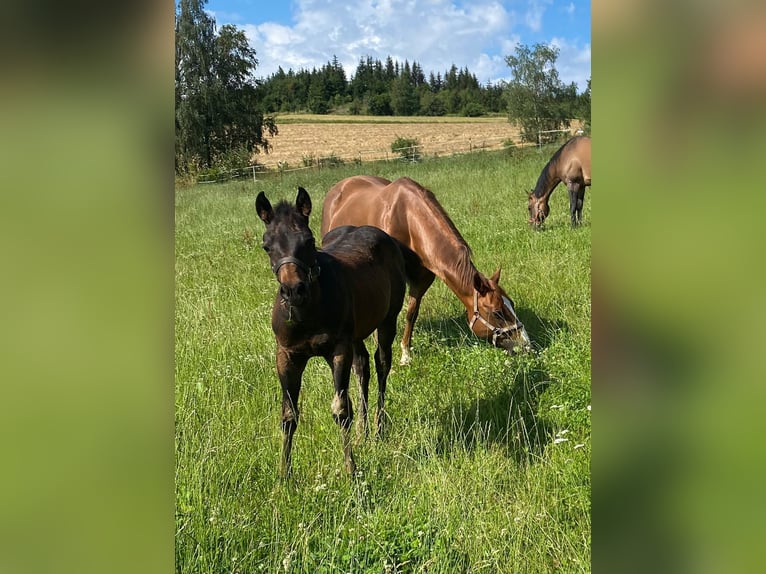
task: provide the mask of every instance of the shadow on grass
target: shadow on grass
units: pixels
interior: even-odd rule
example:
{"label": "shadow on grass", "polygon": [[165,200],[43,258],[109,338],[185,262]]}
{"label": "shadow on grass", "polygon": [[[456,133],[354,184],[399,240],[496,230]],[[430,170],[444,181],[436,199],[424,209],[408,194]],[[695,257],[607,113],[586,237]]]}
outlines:
{"label": "shadow on grass", "polygon": [[[450,318],[438,319],[423,319],[416,323],[413,339],[417,340],[419,331],[430,339],[438,341],[442,344],[451,347],[464,347],[480,340],[469,328],[465,314],[461,314]],[[568,322],[537,316],[532,310],[517,306],[516,310],[519,318],[526,328],[535,350],[539,352],[547,348],[552,342],[556,332],[569,329]]]}
{"label": "shadow on grass", "polygon": [[551,382],[550,376],[543,370],[520,371],[514,379],[509,379],[495,394],[473,401],[454,404],[445,409],[440,417],[440,432],[437,449],[438,454],[448,454],[450,450],[457,448],[472,451],[478,446],[496,445],[503,449],[518,462],[534,462],[541,454],[546,444],[552,439],[551,427],[537,416],[539,399]]}

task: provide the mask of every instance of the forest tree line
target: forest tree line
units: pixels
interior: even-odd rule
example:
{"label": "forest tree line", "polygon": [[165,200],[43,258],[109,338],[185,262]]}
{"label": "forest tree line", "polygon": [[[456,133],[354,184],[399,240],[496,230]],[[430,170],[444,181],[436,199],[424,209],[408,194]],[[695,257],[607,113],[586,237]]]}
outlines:
{"label": "forest tree line", "polygon": [[243,30],[231,25],[217,27],[214,18],[203,9],[207,0],[178,0],[176,7],[175,42],[175,163],[177,174],[191,174],[214,168],[240,167],[252,163],[255,151],[270,149],[269,139],[279,133],[275,114],[302,112],[386,116],[475,116],[504,114],[520,126],[523,140],[536,140],[538,132],[569,127],[571,120],[578,119],[590,130],[590,79],[584,92],[579,93],[575,83],[565,84],[560,80],[555,65],[559,49],[539,43],[533,47],[518,45],[515,54],[506,56],[511,80],[483,86],[467,68],[458,69],[454,64],[444,72],[425,72],[419,62],[395,61],[389,56],[383,61],[368,56],[361,58],[350,78],[335,56],[320,68],[279,71],[263,79],[256,79],[257,57]]}
{"label": "forest tree line", "polygon": [[[317,114],[341,113],[383,116],[436,116],[453,115],[471,117],[508,112],[508,87],[505,82],[481,84],[475,75],[466,68],[458,68],[454,65],[443,73],[430,71],[427,76],[419,62],[406,60],[402,63],[389,57],[383,62],[368,56],[360,60],[353,74],[349,78],[336,56],[319,68],[284,71],[280,66],[278,71],[259,83],[260,110],[266,114],[305,112]],[[578,93],[577,84],[561,84],[552,87],[551,102],[557,109],[555,115],[572,119],[584,116],[584,107],[589,105],[589,93]]]}

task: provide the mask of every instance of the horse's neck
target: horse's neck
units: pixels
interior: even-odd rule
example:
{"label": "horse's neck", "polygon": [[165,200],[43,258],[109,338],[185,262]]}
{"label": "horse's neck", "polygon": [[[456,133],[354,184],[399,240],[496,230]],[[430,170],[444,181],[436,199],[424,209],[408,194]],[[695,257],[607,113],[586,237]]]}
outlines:
{"label": "horse's neck", "polygon": [[430,270],[437,276],[468,306],[473,296],[473,277],[477,270],[470,258],[470,251],[467,244],[454,237],[450,237],[437,245],[431,246],[430,255],[426,263]]}
{"label": "horse's neck", "polygon": [[547,201],[555,187],[561,180],[558,174],[558,162],[559,158],[551,159],[542,170],[535,187],[533,195],[538,198],[542,198]]}

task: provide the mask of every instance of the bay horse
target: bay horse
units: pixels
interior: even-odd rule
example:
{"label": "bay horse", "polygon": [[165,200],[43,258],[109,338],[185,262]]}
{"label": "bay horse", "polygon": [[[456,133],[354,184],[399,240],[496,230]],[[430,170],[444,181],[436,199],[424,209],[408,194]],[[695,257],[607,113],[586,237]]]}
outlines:
{"label": "bay horse", "polygon": [[549,213],[549,207],[548,202],[551,194],[560,182],[564,182],[569,192],[570,204],[571,224],[573,228],[581,223],[583,206],[585,195],[585,188],[591,185],[591,138],[586,136],[576,136],[564,143],[553,155],[541,171],[535,187],[528,196],[529,224],[535,227],[540,227]]}
{"label": "bay horse", "polygon": [[401,364],[410,363],[411,338],[422,298],[437,276],[450,288],[465,306],[469,327],[475,335],[510,353],[517,347],[526,350],[531,350],[531,341],[516,313],[513,301],[500,286],[500,268],[489,279],[477,270],[471,259],[472,251],[432,192],[410,178],[402,177],[393,182],[377,176],[353,176],[337,182],[329,191],[324,201],[321,228],[323,234],[341,225],[372,225],[380,228],[412,250],[420,257],[422,264],[418,274],[410,277],[409,300],[401,345],[402,351]]}
{"label": "bay horse", "polygon": [[[262,191],[257,195],[255,206],[258,215],[265,225],[263,248],[269,256],[271,269],[279,284],[272,310],[272,328],[277,343],[276,364],[282,391],[282,410],[281,425],[283,436],[281,471],[283,476],[290,475],[292,442],[298,423],[298,402],[303,372],[310,357],[323,357],[332,370],[335,391],[330,410],[340,429],[346,470],[353,475],[356,468],[349,436],[354,411],[347,393],[352,366],[359,378],[362,394],[361,407],[364,425],[367,431],[366,413],[367,393],[370,372],[369,356],[363,341],[377,329],[377,349],[375,353],[375,366],[378,379],[377,426],[380,434],[383,425],[386,382],[391,367],[392,345],[396,334],[397,317],[402,307],[406,288],[406,265],[400,244],[375,227],[341,227],[326,236],[324,248],[318,251],[308,223],[312,207],[310,197],[304,188],[299,187],[295,206],[281,200],[274,209]],[[412,251],[407,256],[418,258]]]}

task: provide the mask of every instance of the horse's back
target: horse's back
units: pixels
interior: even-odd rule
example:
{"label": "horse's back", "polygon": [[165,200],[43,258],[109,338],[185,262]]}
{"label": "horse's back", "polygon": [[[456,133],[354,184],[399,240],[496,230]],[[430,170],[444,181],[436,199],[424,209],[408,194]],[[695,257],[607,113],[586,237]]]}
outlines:
{"label": "horse's back", "polygon": [[392,182],[386,179],[374,176],[354,176],[340,181],[331,188],[324,201],[321,231],[323,235],[330,230],[342,225],[365,226],[372,226],[380,228],[403,244],[412,248],[414,243],[413,239],[410,235],[409,217],[416,216],[417,211],[423,204],[424,189],[415,181],[407,177],[402,177]]}
{"label": "horse's back", "polygon": [[562,151],[562,159],[565,163],[564,174],[567,176],[579,179],[581,177],[586,186],[591,186],[591,138],[586,136],[578,136],[573,138],[567,143]]}
{"label": "horse's back", "polygon": [[379,226],[374,223],[375,218],[380,209],[381,204],[379,191],[390,184],[389,180],[374,176],[353,176],[340,181],[331,188],[324,200],[322,213],[321,234],[323,236],[332,229],[341,225],[351,225],[355,226],[372,225]]}

